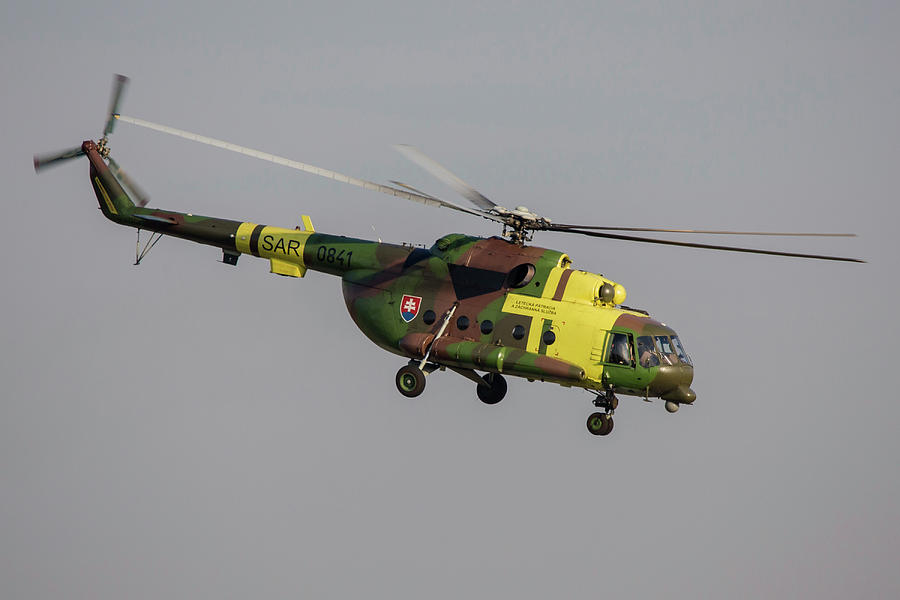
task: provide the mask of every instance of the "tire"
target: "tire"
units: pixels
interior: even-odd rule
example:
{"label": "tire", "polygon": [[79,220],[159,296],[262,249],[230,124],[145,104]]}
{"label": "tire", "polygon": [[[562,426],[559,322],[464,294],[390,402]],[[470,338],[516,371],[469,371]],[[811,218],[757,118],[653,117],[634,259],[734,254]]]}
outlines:
{"label": "tire", "polygon": [[614,427],[614,421],[611,415],[607,415],[606,422],[603,429],[601,430],[600,435],[603,436],[609,435],[612,431]]}
{"label": "tire", "polygon": [[426,382],[425,375],[417,366],[411,365],[406,365],[398,370],[395,381],[398,390],[403,396],[411,398],[419,396],[424,390]]}
{"label": "tire", "polygon": [[613,430],[614,422],[611,416],[604,413],[594,412],[588,418],[586,424],[588,430],[592,435],[603,436],[608,435]]}
{"label": "tire", "polygon": [[595,412],[588,416],[586,423],[586,425],[589,432],[594,435],[601,435],[601,432],[606,425],[605,422],[605,413]]}
{"label": "tire", "polygon": [[487,373],[484,378],[488,385],[479,384],[476,388],[476,392],[479,399],[485,404],[492,405],[500,402],[505,396],[508,388],[506,380],[502,375],[495,373]]}

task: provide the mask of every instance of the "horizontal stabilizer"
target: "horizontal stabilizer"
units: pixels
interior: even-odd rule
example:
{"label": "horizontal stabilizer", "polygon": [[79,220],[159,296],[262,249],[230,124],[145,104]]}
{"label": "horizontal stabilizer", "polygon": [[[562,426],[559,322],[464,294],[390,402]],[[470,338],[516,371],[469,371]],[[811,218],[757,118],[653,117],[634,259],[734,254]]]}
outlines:
{"label": "horizontal stabilizer", "polygon": [[278,259],[270,258],[271,268],[269,272],[285,276],[298,277],[303,278],[307,270],[305,266],[299,265],[295,263]]}

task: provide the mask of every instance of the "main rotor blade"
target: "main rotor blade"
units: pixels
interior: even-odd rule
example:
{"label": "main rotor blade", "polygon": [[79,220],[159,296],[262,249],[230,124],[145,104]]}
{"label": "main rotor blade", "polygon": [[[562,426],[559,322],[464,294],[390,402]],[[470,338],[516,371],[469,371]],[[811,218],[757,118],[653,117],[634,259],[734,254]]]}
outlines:
{"label": "main rotor blade", "polygon": [[408,192],[373,182],[349,176],[336,172],[279,156],[179,129],[123,115],[115,115],[116,119],[142,127],[245,155],[352,185],[421,203],[430,206],[443,207],[503,223],[501,219],[493,215],[470,209],[430,196]]}
{"label": "main rotor blade", "polygon": [[34,168],[36,172],[44,168],[58,163],[62,161],[78,157],[84,154],[84,152],[80,146],[56,153],[47,155],[34,155],[33,160]]}
{"label": "main rotor blade", "polygon": [[565,228],[572,228],[586,230],[619,231],[648,232],[680,233],[686,233],[720,235],[742,235],[765,236],[792,236],[815,237],[856,237],[855,233],[829,233],[807,232],[759,232],[743,231],[721,230],[704,230],[682,229],[627,227],[603,226],[592,226],[565,224],[558,224],[554,223],[554,227]]}
{"label": "main rotor blade", "polygon": [[390,180],[390,182],[396,185],[404,188],[418,194],[429,197],[435,197],[431,195],[412,186],[402,182],[395,180]]}
{"label": "main rotor blade", "polygon": [[452,188],[479,208],[488,211],[496,207],[497,205],[447,169],[412,146],[406,145],[397,145],[393,147],[410,160]]}
{"label": "main rotor blade", "polygon": [[824,260],[860,263],[867,262],[859,259],[822,255],[786,252],[747,248],[666,240],[593,231],[551,225],[542,229],[545,230],[580,234],[594,237],[630,241],[696,248],[779,256],[805,258]]}
{"label": "main rotor blade", "polygon": [[129,80],[126,76],[119,74],[115,74],[114,79],[107,119],[104,130],[104,136],[112,133],[115,123],[116,117],[118,113],[118,108],[125,86]]}

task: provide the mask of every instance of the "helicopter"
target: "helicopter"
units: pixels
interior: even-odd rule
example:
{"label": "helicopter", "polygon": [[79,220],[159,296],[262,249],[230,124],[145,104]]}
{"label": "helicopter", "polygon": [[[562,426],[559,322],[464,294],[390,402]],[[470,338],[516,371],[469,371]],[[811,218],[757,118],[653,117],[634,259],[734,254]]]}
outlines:
{"label": "helicopter", "polygon": [[[35,171],[84,155],[88,160],[91,185],[103,215],[115,223],[137,229],[139,246],[141,231],[150,231],[150,238],[134,259],[139,263],[164,235],[220,248],[224,264],[235,266],[242,254],[269,260],[270,273],[301,279],[309,269],[341,278],[343,295],[349,314],[363,334],[379,347],[406,360],[396,373],[395,384],[400,394],[411,399],[424,393],[427,375],[448,369],[473,381],[477,397],[488,406],[500,402],[508,391],[507,376],[552,383],[591,391],[594,410],[585,421],[589,433],[602,437],[612,432],[619,395],[662,400],[670,414],[695,402],[693,363],[676,331],[641,309],[627,307],[625,287],[599,274],[573,268],[573,261],[566,253],[529,244],[535,232],[556,232],[625,241],[789,257],[861,263],[860,259],[671,240],[633,234],[655,233],[808,236],[854,236],[847,233],[792,233],[721,231],[559,224],[522,206],[509,209],[496,204],[453,173],[411,146],[396,146],[402,154],[462,195],[472,207],[449,202],[398,181],[383,185],[212,138],[120,114],[118,108],[129,78],[116,74],[102,137],[61,152],[34,157]],[[148,197],[110,155],[109,137],[118,120],[430,206],[445,208],[490,220],[502,226],[501,235],[485,238],[456,233],[442,236],[429,248],[387,243],[318,232],[307,214],[301,217],[302,227],[279,227],[148,207]]]}

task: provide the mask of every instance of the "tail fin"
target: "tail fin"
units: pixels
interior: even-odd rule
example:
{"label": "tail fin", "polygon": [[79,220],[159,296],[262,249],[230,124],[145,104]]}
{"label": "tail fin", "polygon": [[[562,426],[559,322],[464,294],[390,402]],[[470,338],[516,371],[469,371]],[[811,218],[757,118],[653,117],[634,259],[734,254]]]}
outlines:
{"label": "tail fin", "polygon": [[91,164],[90,172],[91,182],[101,210],[106,217],[115,221],[127,216],[135,209],[135,203],[115,177],[101,156],[95,143],[91,141],[84,141],[82,147]]}

